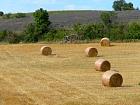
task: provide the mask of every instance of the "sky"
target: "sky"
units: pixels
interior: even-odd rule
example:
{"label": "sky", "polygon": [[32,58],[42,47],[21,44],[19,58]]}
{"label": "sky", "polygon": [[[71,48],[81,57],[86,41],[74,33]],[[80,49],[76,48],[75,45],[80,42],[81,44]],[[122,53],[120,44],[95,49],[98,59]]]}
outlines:
{"label": "sky", "polygon": [[[41,8],[45,9],[49,11],[66,10],[113,10],[112,7],[113,1],[115,0],[0,0],[0,11],[3,11],[5,13],[9,13],[26,12],[33,12],[38,9]],[[134,7],[139,7],[140,9],[140,0],[126,0],[126,2],[132,2],[134,5]]]}

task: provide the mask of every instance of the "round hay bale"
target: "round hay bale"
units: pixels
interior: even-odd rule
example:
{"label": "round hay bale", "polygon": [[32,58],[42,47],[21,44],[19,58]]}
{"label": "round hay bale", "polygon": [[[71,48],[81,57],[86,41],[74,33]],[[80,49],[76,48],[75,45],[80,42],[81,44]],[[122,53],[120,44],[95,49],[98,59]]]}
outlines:
{"label": "round hay bale", "polygon": [[110,70],[108,71],[106,71],[102,76],[102,84],[105,86],[114,87],[118,87],[122,86],[123,80],[123,78],[121,74],[119,74],[119,72],[114,71]]}
{"label": "round hay bale", "polygon": [[105,71],[110,70],[111,66],[110,62],[104,59],[98,59],[95,63],[95,69],[98,71]]}
{"label": "round hay bale", "polygon": [[42,46],[40,50],[42,55],[46,55],[47,56],[52,54],[52,49],[51,48],[47,46],[43,46],[43,48]]}
{"label": "round hay bale", "polygon": [[101,46],[110,46],[110,42],[109,38],[102,38],[100,42]]}
{"label": "round hay bale", "polygon": [[98,53],[97,49],[92,47],[88,47],[88,49],[87,47],[85,51],[86,55],[86,56],[91,57],[95,57],[99,54]]}

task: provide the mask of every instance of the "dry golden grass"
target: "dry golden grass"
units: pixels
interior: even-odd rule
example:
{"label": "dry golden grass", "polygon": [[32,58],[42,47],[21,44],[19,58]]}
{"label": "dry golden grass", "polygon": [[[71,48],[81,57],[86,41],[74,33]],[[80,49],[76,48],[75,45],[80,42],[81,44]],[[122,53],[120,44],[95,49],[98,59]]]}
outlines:
{"label": "dry golden grass", "polygon": [[[42,56],[39,51],[42,44],[25,44],[17,45],[0,45],[0,101],[0,105],[140,105],[140,87],[138,84],[140,81],[140,43],[113,43],[114,46],[108,47],[101,47],[100,44],[96,44],[61,44],[63,45],[56,44],[52,44],[48,45],[53,49],[53,54],[49,56]],[[124,81],[122,87],[113,88],[109,87],[103,87],[101,81],[101,77],[103,73],[96,71],[94,65],[95,61],[100,58],[108,59],[112,65],[112,69],[118,70],[122,74]],[[99,56],[94,58],[90,58],[86,57],[84,51],[88,46],[93,46],[98,48]]]}

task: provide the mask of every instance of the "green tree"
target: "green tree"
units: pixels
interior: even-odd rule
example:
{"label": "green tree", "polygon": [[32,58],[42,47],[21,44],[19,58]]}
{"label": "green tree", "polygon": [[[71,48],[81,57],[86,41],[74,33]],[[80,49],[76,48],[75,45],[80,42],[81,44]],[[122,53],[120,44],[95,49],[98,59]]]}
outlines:
{"label": "green tree", "polygon": [[112,6],[115,11],[129,10],[134,10],[136,8],[133,7],[133,3],[130,2],[128,3],[127,4],[125,0],[117,0],[113,2],[113,6]]}
{"label": "green tree", "polygon": [[112,6],[115,11],[121,11],[124,4],[125,4],[125,0],[117,0],[113,2],[113,6]]}
{"label": "green tree", "polygon": [[19,43],[20,42],[20,38],[17,33],[11,31],[5,30],[4,29],[1,33],[0,37],[0,41],[4,41],[10,43]]}
{"label": "green tree", "polygon": [[131,2],[129,3],[124,3],[123,8],[122,6],[122,10],[134,10],[133,4]]}
{"label": "green tree", "polygon": [[111,27],[110,35],[110,39],[113,40],[119,40],[123,41],[125,38],[126,30],[125,32],[126,28],[126,25],[122,24],[115,24],[117,25],[113,25],[112,29]]}
{"label": "green tree", "polygon": [[106,35],[107,33],[106,37],[110,37],[111,29],[113,25],[114,22],[115,24],[115,19],[117,18],[117,14],[113,12],[102,12],[100,17],[102,21],[103,22],[105,27],[106,27]]}
{"label": "green tree", "polygon": [[80,39],[82,38],[83,40],[87,39],[90,40],[98,38],[102,38],[104,36],[105,32],[105,28],[103,24],[86,24],[88,25],[84,24],[75,24],[73,28],[75,32],[79,35]]}
{"label": "green tree", "polygon": [[79,36],[84,36],[84,26],[86,26],[79,23],[76,24],[74,24],[73,29]]}
{"label": "green tree", "polygon": [[101,17],[100,15],[102,22],[105,24],[103,25],[109,26],[112,22],[111,18],[111,14],[108,12],[105,12],[101,13]]}
{"label": "green tree", "polygon": [[22,18],[26,17],[26,14],[24,13],[17,13],[13,16],[16,18]]}
{"label": "green tree", "polygon": [[15,32],[9,31],[8,32],[8,33],[6,37],[6,40],[10,43],[19,43],[20,41],[19,37]]}
{"label": "green tree", "polygon": [[100,16],[101,19],[104,24],[104,25],[109,26],[113,24],[113,22],[114,24],[117,17],[117,14],[114,12],[102,12]]}
{"label": "green tree", "polygon": [[127,35],[127,39],[140,39],[140,23],[138,22],[133,22],[128,24]]}
{"label": "green tree", "polygon": [[4,14],[4,12],[0,11],[0,16],[3,16]]}
{"label": "green tree", "polygon": [[10,19],[12,15],[11,13],[8,13],[2,16],[4,17],[2,18],[6,19]]}
{"label": "green tree", "polygon": [[28,27],[27,25],[25,32],[24,30],[25,35],[23,40],[25,41],[23,42],[37,42],[38,40],[38,38],[36,34],[35,33],[35,24],[31,23],[29,25],[28,23]]}
{"label": "green tree", "polygon": [[32,23],[31,23],[27,25],[25,32],[25,34],[30,34],[30,35],[34,34],[35,30],[35,25]]}
{"label": "green tree", "polygon": [[47,10],[44,10],[41,8],[37,10],[33,13],[33,15],[35,23],[35,34],[38,35],[38,38],[42,37],[43,35],[44,34],[48,32],[49,30],[49,26],[51,22],[49,20],[49,16]]}
{"label": "green tree", "polygon": [[44,36],[46,42],[47,41],[58,41],[63,40],[64,36],[68,35],[69,33],[69,31],[64,29],[56,29],[58,30],[54,29],[52,29]]}

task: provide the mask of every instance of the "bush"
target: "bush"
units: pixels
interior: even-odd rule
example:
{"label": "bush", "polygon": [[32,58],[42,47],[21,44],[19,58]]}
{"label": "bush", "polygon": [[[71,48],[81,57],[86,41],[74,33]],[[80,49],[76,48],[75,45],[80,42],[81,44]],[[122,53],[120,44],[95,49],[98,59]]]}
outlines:
{"label": "bush", "polygon": [[4,41],[4,40],[7,35],[7,31],[5,30],[1,32],[0,33],[0,41]]}
{"label": "bush", "polygon": [[37,36],[33,34],[34,35],[27,34],[29,35],[24,35],[24,37],[23,41],[27,43],[28,42],[29,42],[33,43],[38,42],[38,37]]}
{"label": "bush", "polygon": [[125,37],[126,31],[126,25],[122,24],[117,24],[119,25],[114,25],[112,26],[109,34],[111,35],[109,36],[108,37],[112,40],[121,40],[122,41],[126,39],[126,35]]}
{"label": "bush", "polygon": [[15,33],[11,31],[8,31],[6,37],[5,35],[5,40],[10,43],[19,43],[20,41],[19,36]]}
{"label": "bush", "polygon": [[0,32],[0,41],[4,41],[10,43],[19,43],[20,41],[20,36],[15,33],[11,31],[3,30],[5,31]]}
{"label": "bush", "polygon": [[105,26],[110,27],[114,22],[115,24],[115,21],[117,17],[117,13],[110,11],[112,12],[102,12],[100,16],[101,19]]}
{"label": "bush", "polygon": [[35,32],[39,37],[38,38],[42,37],[43,35],[49,31],[49,26],[51,23],[49,20],[49,15],[47,11],[48,10],[43,10],[41,7],[40,9],[36,10],[33,14],[35,25]]}
{"label": "bush", "polygon": [[83,36],[84,41],[85,39],[90,40],[103,37],[106,31],[106,30],[103,24],[91,24],[85,25],[78,24],[74,25],[74,28],[73,28],[75,32],[79,35]]}
{"label": "bush", "polygon": [[4,12],[0,11],[0,16],[3,16],[4,14]]}
{"label": "bush", "polygon": [[18,13],[14,14],[14,17],[17,18],[22,18],[26,17],[26,14],[24,13]]}
{"label": "bush", "polygon": [[133,23],[129,23],[128,26],[126,37],[126,39],[140,39],[140,23],[138,22],[131,22]]}
{"label": "bush", "polygon": [[70,33],[66,30],[62,29],[57,30],[53,29],[51,30],[47,33],[44,35],[44,40],[49,41],[58,41],[63,40],[64,36],[68,35]]}
{"label": "bush", "polygon": [[26,17],[26,14],[24,13],[18,13],[14,14],[8,13],[6,14],[4,14],[3,17],[5,19],[18,18],[22,18]]}
{"label": "bush", "polygon": [[2,18],[6,19],[10,19],[12,15],[13,14],[9,13],[2,16],[4,17]]}
{"label": "bush", "polygon": [[36,35],[35,30],[35,24],[31,23],[29,24],[28,24],[24,32],[24,34],[23,38],[24,36],[23,41],[26,42],[34,42],[32,43],[37,42],[38,42],[38,35]]}

